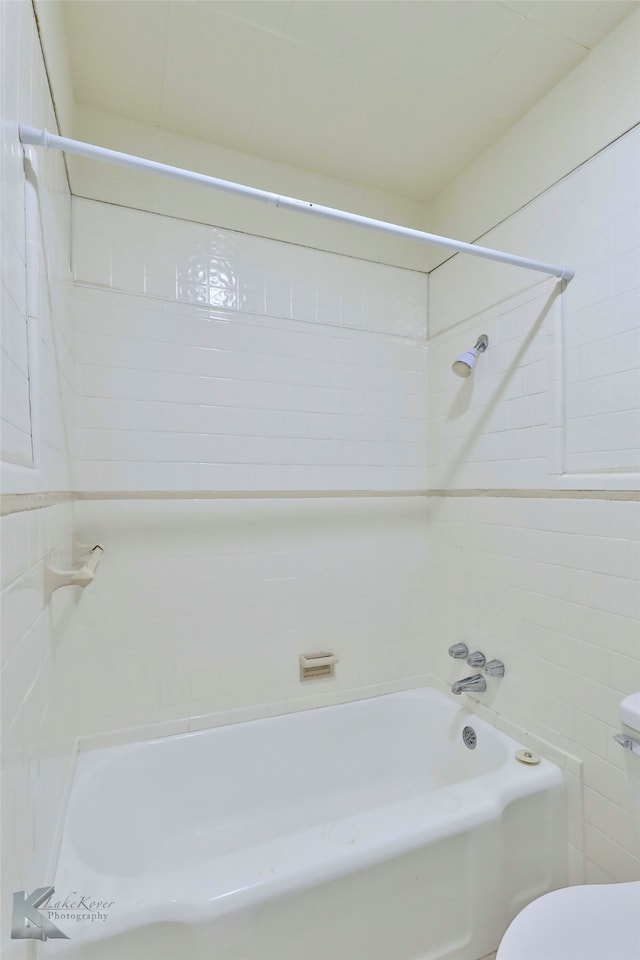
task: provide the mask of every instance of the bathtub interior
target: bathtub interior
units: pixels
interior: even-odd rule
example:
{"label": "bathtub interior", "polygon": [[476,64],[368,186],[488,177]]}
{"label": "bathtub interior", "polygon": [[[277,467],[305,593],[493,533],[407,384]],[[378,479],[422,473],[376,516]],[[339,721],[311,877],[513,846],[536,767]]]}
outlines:
{"label": "bathtub interior", "polygon": [[[565,883],[566,841],[562,773],[551,763],[528,769],[515,761],[516,743],[437,692],[425,689],[143,743],[82,754],[67,817],[55,889],[84,885],[118,904],[105,929],[76,931],[82,945],[56,945],[55,954],[94,960],[115,956],[176,960],[169,946],[179,940],[192,958],[219,956],[227,960],[390,960],[474,960],[493,949],[515,913],[533,898]],[[477,733],[477,747],[471,751],[463,744],[462,729],[471,723]]]}
{"label": "bathtub interior", "polygon": [[[114,748],[80,756],[77,783],[68,819],[68,836],[84,862],[94,869],[115,876],[140,876],[172,870],[339,820],[375,808],[388,807],[494,771],[507,759],[504,744],[476,717],[474,729],[483,728],[476,749],[468,750],[461,739],[466,713],[456,708],[447,715],[428,696],[410,693],[379,706],[379,698],[245,723],[138,744],[125,750]],[[97,831],[88,811],[99,812],[103,831]],[[117,844],[104,840],[118,836]]]}

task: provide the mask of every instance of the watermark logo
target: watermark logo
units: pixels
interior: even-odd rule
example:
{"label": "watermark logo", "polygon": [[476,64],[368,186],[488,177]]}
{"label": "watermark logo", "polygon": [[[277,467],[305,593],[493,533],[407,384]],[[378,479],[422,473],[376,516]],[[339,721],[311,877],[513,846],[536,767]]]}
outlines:
{"label": "watermark logo", "polygon": [[71,939],[52,922],[62,920],[81,924],[85,922],[107,922],[109,908],[114,907],[115,901],[100,900],[88,895],[81,895],[75,891],[60,899],[53,900],[54,886],[39,887],[27,897],[25,890],[13,893],[13,901],[11,935],[11,939],[34,939],[44,941],[51,939]]}
{"label": "watermark logo", "polygon": [[11,934],[11,939],[34,939],[44,941],[48,939],[69,939],[69,937],[53,924],[47,916],[38,909],[50,899],[54,892],[54,886],[37,888],[28,898],[25,891],[13,892],[13,900]]}

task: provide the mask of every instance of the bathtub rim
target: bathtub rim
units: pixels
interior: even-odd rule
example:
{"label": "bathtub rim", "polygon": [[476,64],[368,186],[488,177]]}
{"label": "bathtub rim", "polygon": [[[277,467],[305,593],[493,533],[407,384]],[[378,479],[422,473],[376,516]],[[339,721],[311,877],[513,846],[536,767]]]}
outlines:
{"label": "bathtub rim", "polygon": [[[99,750],[106,747],[142,742],[256,719],[287,715],[301,711],[385,695],[391,693],[430,687],[453,699],[449,686],[433,673],[427,673],[341,691],[320,692],[306,697],[211,712],[194,716],[83,735],[74,737],[64,801],[58,813],[56,831],[51,847],[48,876],[53,879],[56,875],[71,793],[80,755],[87,751]],[[491,726],[538,753],[545,759],[559,767],[578,787],[577,794],[570,803],[569,820],[573,820],[579,835],[583,836],[584,830],[582,802],[583,782],[583,761],[579,756],[498,714],[482,703],[482,695],[462,694],[461,700]],[[575,848],[580,858],[579,870],[571,882],[584,883],[583,849]]]}
{"label": "bathtub rim", "polygon": [[[198,906],[178,898],[172,905],[154,900],[120,914],[107,934],[114,936],[160,921],[174,921],[198,923],[284,895],[294,890],[305,889],[380,863],[391,857],[401,856],[435,839],[445,839],[458,833],[465,828],[464,816],[436,821],[416,832],[398,831],[385,841],[359,851],[357,856],[351,856],[345,869],[345,857],[334,858],[330,863],[323,861],[318,868],[307,872],[293,871],[275,879],[269,878],[207,897]],[[514,752],[523,746],[522,742],[501,731],[456,698],[450,705],[451,715],[491,729],[510,751],[510,756],[498,768],[474,778],[440,789],[451,791],[451,795],[462,792],[470,783],[475,785],[475,822],[466,825],[466,829],[487,825],[512,802],[530,793],[548,791],[553,794],[566,796],[565,780],[562,769],[555,763],[544,758],[538,767],[527,767],[517,762]],[[398,694],[432,690],[436,700],[449,701],[435,687],[423,685],[393,692]],[[507,787],[498,782],[506,764],[512,757],[514,777]],[[176,740],[205,735],[213,728],[202,728],[198,730],[175,735]],[[190,868],[182,868],[159,875],[164,878],[175,878],[179,886],[181,876]],[[101,938],[89,935],[79,936],[83,931],[77,929],[74,944],[89,943]],[[481,788],[488,782],[497,788],[483,804]],[[133,749],[146,743],[161,743],[165,736],[128,744]],[[87,880],[107,876],[85,868]],[[124,884],[145,881],[145,875],[132,875]],[[110,762],[109,756],[100,757],[94,756],[99,768]],[[299,834],[289,834],[284,839],[285,843],[296,842]],[[539,784],[532,790],[524,789],[523,785],[533,780]],[[205,861],[189,873],[204,873]],[[443,823],[448,824],[448,830],[434,834],[435,827],[441,828]],[[260,722],[269,718],[255,718],[246,723]],[[88,769],[81,779],[92,774],[90,763]],[[390,805],[380,809],[386,811],[397,805]],[[111,753],[115,748],[106,748],[105,753]],[[345,704],[328,704],[325,706],[340,706]]]}

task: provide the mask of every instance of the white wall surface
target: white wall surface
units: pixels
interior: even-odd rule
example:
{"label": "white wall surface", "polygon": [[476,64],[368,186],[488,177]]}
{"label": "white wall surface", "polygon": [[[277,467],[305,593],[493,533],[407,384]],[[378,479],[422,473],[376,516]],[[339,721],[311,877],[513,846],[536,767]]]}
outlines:
{"label": "white wall surface", "polygon": [[[640,121],[640,75],[637,65],[640,59],[640,10],[636,10],[594,48],[589,55],[472,164],[433,198],[429,213],[432,231],[473,241],[601,150]],[[429,270],[444,258],[440,251],[434,251]],[[529,255],[543,260],[543,255],[540,251]]]}
{"label": "white wall surface", "polygon": [[0,519],[2,546],[1,582],[2,784],[2,956],[26,957],[28,943],[9,940],[11,892],[38,887],[52,880],[52,855],[61,808],[74,757],[73,742],[55,738],[47,718],[57,685],[55,649],[75,598],[68,592],[49,603],[43,588],[43,563],[49,555],[63,563],[69,559],[73,525],[73,507],[69,495],[50,493],[70,489],[70,466],[67,419],[74,400],[73,336],[68,304],[70,281],[70,199],[61,155],[37,154],[37,208],[32,230],[27,231],[25,212],[25,176],[17,129],[17,121],[56,129],[31,3],[10,1],[0,4],[2,118],[1,131],[2,171],[1,265],[2,293],[2,473],[3,509],[14,510]]}
{"label": "white wall surface", "polygon": [[74,590],[59,591],[51,600],[43,590],[45,557],[53,557],[62,566],[71,566],[70,547],[74,518],[73,502],[68,501],[47,507],[13,513],[0,518],[0,535],[2,539],[1,608],[2,659],[1,666],[2,700],[2,957],[26,957],[26,943],[8,943],[12,892],[31,889],[52,882],[56,840],[75,757],[74,737],[60,735],[60,726],[53,721],[53,704],[57,701],[60,675],[57,653],[68,620],[78,599]]}
{"label": "white wall surface", "polygon": [[63,18],[63,0],[34,0],[39,29],[40,40],[42,45],[48,77],[55,99],[55,111],[60,134],[69,136],[68,131],[72,129],[75,109],[75,101],[73,93],[66,33]]}
{"label": "white wall surface", "polygon": [[[575,266],[576,276],[562,293],[552,280],[533,281],[522,272],[457,257],[430,273],[429,410],[430,488],[458,495],[433,498],[429,538],[434,564],[429,577],[432,656],[437,674],[448,684],[465,673],[446,656],[447,645],[462,640],[507,664],[505,680],[493,681],[481,703],[495,722],[506,719],[578,758],[583,764],[584,829],[576,819],[571,822],[571,876],[574,881],[624,880],[640,877],[640,854],[634,841],[622,753],[611,737],[619,729],[618,710],[621,697],[640,688],[640,321],[640,248],[638,210],[640,195],[640,127],[635,128],[484,237],[488,246],[506,246]],[[489,334],[489,347],[469,380],[456,379],[449,366],[458,354],[472,346],[480,332]]]}
{"label": "white wall surface", "polygon": [[[539,280],[534,274],[457,256],[430,274],[429,466],[431,487],[528,487],[638,489],[640,457],[640,126],[635,128],[482,238],[490,246],[510,246],[526,253],[534,251],[576,268],[576,276],[559,296],[553,280]],[[458,354],[472,346],[480,332],[488,334],[491,346],[479,359],[474,376],[465,381],[452,376],[449,366]]]}
{"label": "white wall surface", "polygon": [[[65,731],[97,736],[162,722],[177,730],[201,715],[319,697],[343,697],[369,686],[422,674],[426,667],[419,635],[424,628],[425,502],[412,497],[328,498],[324,491],[423,491],[426,483],[426,278],[425,274],[92,201],[74,199],[73,230],[79,398],[76,486],[89,501],[79,503],[80,534],[106,547],[99,578],[84,598],[61,654],[67,681],[59,700]],[[297,658],[329,646],[341,657],[335,680],[300,685]],[[289,491],[280,499],[209,499],[219,493]],[[100,662],[100,685],[86,681]],[[152,491],[165,491],[165,499],[147,499]],[[317,494],[311,499],[296,499],[296,491]]]}
{"label": "white wall surface", "polygon": [[[469,496],[430,499],[429,636],[433,669],[447,684],[474,671],[447,656],[448,645],[460,641],[506,663],[505,679],[488,681],[488,693],[478,698],[488,719],[506,719],[582,761],[584,824],[573,818],[570,833],[570,861],[572,882],[639,879],[640,851],[634,838],[629,794],[623,768],[624,752],[611,738],[619,729],[619,701],[640,687],[639,619],[640,615],[640,500],[623,500]],[[470,705],[476,698],[463,697]]]}
{"label": "white wall surface", "polygon": [[77,284],[77,352],[79,383],[77,488],[83,490],[423,490],[426,484],[426,278],[423,274],[90,201],[74,200],[74,271]]}
{"label": "white wall surface", "polygon": [[[64,135],[259,187],[471,242],[632,127],[640,118],[640,80],[636,69],[640,53],[640,11],[635,11],[590,52],[586,58],[473,163],[425,204],[314,174],[168,132],[83,106],[68,107],[69,82],[55,57],[51,63],[64,106]],[[73,189],[77,195],[170,215],[419,270],[430,270],[448,256],[443,251],[336,224],[309,219],[248,201],[113,168],[78,158],[69,158]],[[55,4],[46,0],[45,40],[57,36]]]}
{"label": "white wall surface", "polygon": [[29,161],[35,173],[30,175],[33,216],[28,226],[25,208],[30,187],[26,182],[22,149],[17,136],[17,119],[56,125],[30,6],[17,1],[4,4],[3,59],[2,111],[2,261],[0,267],[2,338],[0,354],[2,365],[1,463],[3,492],[34,490],[67,490],[70,482],[69,443],[67,425],[73,406],[74,379],[72,326],[67,304],[70,275],[70,197],[61,155],[29,151]]}
{"label": "white wall surface", "polygon": [[[251,234],[417,270],[426,270],[430,261],[430,248],[398,238],[283,210],[264,203],[116,167],[105,168],[103,164],[72,156],[69,161],[72,186],[75,195],[240,231]],[[339,180],[132,121],[78,104],[74,111],[73,130],[64,132],[66,136],[250,186],[406,226],[427,229],[428,205],[357,184]]]}
{"label": "white wall surface", "polygon": [[[289,499],[279,500],[129,500],[81,502],[77,505],[80,535],[98,539],[106,548],[97,579],[86,592],[60,656],[65,680],[60,690],[60,710],[69,728],[87,736],[165,722],[170,730],[184,729],[201,715],[323,696],[336,698],[370,685],[427,672],[425,653],[425,620],[426,506],[423,498]],[[331,650],[340,657],[335,678],[299,683],[299,655]]]}

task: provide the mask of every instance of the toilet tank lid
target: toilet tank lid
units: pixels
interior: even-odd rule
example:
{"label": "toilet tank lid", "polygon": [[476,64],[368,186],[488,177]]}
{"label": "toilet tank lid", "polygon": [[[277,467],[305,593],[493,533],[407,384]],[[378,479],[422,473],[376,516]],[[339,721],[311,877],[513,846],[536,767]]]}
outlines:
{"label": "toilet tank lid", "polygon": [[620,718],[622,723],[639,732],[640,732],[640,691],[626,697],[620,704]]}

